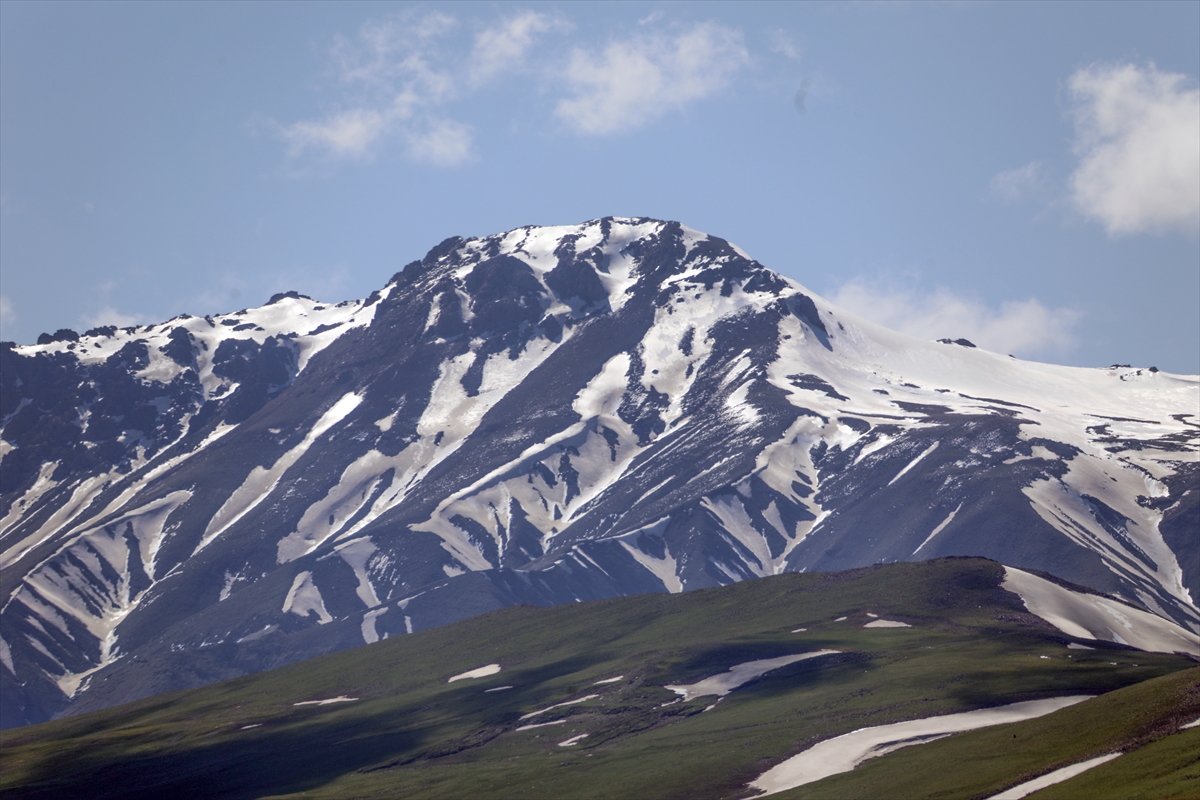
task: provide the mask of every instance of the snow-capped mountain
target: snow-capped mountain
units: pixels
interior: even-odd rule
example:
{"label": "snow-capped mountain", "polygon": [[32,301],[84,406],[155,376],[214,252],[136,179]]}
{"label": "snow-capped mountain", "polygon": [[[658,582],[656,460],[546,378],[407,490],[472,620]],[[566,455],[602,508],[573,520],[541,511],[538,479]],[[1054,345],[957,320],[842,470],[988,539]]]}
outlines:
{"label": "snow-capped mountain", "polygon": [[667,221],[608,218],[575,226],[520,229],[481,239],[447,239],[365,300],[329,306],[290,292],[257,309],[143,327],[45,335],[37,345],[0,347],[3,384],[0,505],[0,653],[5,725],[19,724],[251,672],[518,603],[552,604],[635,593],[702,588],[785,571],[833,570],[888,561],[976,554],[1092,587],[1199,631],[1200,378],[1135,368],[1081,369],[1026,362],[954,341],[927,342],[900,335],[847,313],[757,263],[728,242]]}

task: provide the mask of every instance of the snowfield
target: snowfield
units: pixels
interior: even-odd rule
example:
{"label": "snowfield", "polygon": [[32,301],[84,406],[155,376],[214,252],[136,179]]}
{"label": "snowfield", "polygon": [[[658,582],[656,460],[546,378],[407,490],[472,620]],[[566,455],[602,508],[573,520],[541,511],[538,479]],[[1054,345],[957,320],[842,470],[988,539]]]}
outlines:
{"label": "snowfield", "polygon": [[1069,635],[1081,638],[1109,641],[1128,645],[1152,652],[1177,652],[1200,654],[1200,637],[1167,620],[1120,602],[1096,595],[1073,591],[1034,575],[1011,567],[1006,567],[1002,587],[1019,595],[1031,613],[1043,618]]}

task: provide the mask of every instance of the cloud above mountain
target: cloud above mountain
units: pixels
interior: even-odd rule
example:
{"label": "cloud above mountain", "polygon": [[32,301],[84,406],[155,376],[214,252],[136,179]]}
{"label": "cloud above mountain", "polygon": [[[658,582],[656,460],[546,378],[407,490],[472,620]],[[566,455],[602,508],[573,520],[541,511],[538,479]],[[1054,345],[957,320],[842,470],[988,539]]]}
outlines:
{"label": "cloud above mountain", "polygon": [[[322,114],[284,124],[272,120],[265,125],[282,140],[291,159],[311,156],[369,162],[390,146],[397,146],[412,161],[444,167],[463,165],[475,156],[475,129],[459,119],[453,107],[512,78],[521,82],[519,91],[530,99],[542,93],[552,99],[554,116],[570,130],[587,136],[627,132],[724,90],[751,61],[741,30],[709,21],[675,28],[669,33],[643,29],[598,45],[589,41],[565,45],[577,29],[564,16],[525,9],[485,25],[438,11],[408,11],[362,25],[356,37],[335,36],[328,55],[336,89],[336,98]],[[462,29],[476,27],[473,37],[463,38]]]}
{"label": "cloud above mountain", "polygon": [[729,85],[737,73],[749,63],[750,58],[740,31],[713,23],[702,23],[674,36],[650,36],[611,42],[599,51],[577,48],[572,51],[566,72],[570,95],[558,103],[555,113],[573,129],[584,134],[610,134],[636,128],[666,113],[711,96]]}
{"label": "cloud above mountain", "polygon": [[454,17],[438,12],[417,13],[406,12],[387,19],[363,24],[356,38],[335,37],[330,57],[341,96],[332,109],[319,117],[276,126],[292,158],[315,153],[332,157],[368,160],[375,156],[385,141],[397,139],[412,160],[452,167],[470,158],[472,135],[470,127],[445,115],[444,106],[459,93],[461,79],[447,66],[442,39],[459,25]]}
{"label": "cloud above mountain", "polygon": [[965,337],[983,349],[1027,357],[1055,355],[1070,351],[1077,342],[1075,331],[1082,317],[1080,311],[1069,308],[1050,308],[1036,298],[1003,302],[997,307],[942,286],[930,292],[884,280],[874,281],[856,277],[825,296],[834,304],[888,328],[926,339]]}
{"label": "cloud above mountain", "polygon": [[1152,64],[1142,67],[1127,63],[1089,66],[1074,73],[1068,83],[1075,129],[1075,149],[1080,161],[1069,182],[1074,205],[1085,215],[1101,222],[1112,235],[1173,230],[1189,232],[1200,230],[1200,93],[1184,75],[1162,71]]}

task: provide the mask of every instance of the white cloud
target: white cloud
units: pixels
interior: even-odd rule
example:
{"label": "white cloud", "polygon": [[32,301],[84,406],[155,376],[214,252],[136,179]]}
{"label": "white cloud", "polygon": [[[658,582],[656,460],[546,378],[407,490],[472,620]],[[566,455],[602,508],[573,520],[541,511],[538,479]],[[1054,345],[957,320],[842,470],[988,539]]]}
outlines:
{"label": "white cloud", "polygon": [[0,331],[16,323],[17,316],[10,301],[7,297],[0,294]]}
{"label": "white cloud", "polygon": [[393,124],[395,120],[393,114],[372,109],[355,109],[335,114],[319,120],[299,121],[283,128],[282,135],[288,143],[290,155],[298,156],[311,149],[323,149],[334,155],[366,158],[373,154],[375,146]]}
{"label": "white cloud", "polygon": [[470,82],[476,86],[484,84],[506,71],[520,67],[535,43],[537,37],[547,32],[568,30],[570,26],[561,19],[532,11],[525,10],[495,26],[487,28],[476,35],[469,65]]}
{"label": "white cloud", "polygon": [[360,30],[356,41],[337,36],[331,54],[338,80],[347,92],[341,107],[319,118],[276,127],[294,159],[313,152],[337,158],[371,160],[388,141],[398,141],[412,160],[442,166],[456,166],[470,158],[472,134],[468,126],[445,118],[440,108],[460,95],[462,81],[444,62],[452,59],[440,40],[457,27],[457,19],[442,13],[409,11],[385,20],[367,23]]}
{"label": "white cloud", "polygon": [[681,109],[692,102],[709,97],[727,86],[738,71],[749,63],[749,57],[740,31],[709,22],[695,25],[689,30],[674,37],[644,36],[621,42],[611,42],[600,52],[574,48],[566,70],[566,79],[573,96],[559,102],[555,113],[579,133],[600,135],[633,129],[671,110]]}
{"label": "white cloud", "polygon": [[998,173],[991,179],[990,186],[992,193],[1009,202],[1014,202],[1042,192],[1046,184],[1043,166],[1040,161],[1033,161],[1023,166]]}
{"label": "white cloud", "polygon": [[892,329],[925,339],[966,338],[982,348],[992,351],[1030,357],[1068,352],[1077,343],[1074,332],[1082,316],[1079,311],[1068,308],[1050,309],[1036,299],[1003,302],[998,308],[940,287],[931,294],[883,283],[873,283],[857,277],[826,297],[833,303],[851,312]]}
{"label": "white cloud", "polygon": [[798,60],[802,57],[803,51],[783,29],[775,29],[770,31],[769,36],[771,43],[770,50],[792,60]]}
{"label": "white cloud", "polygon": [[296,291],[322,302],[336,302],[346,298],[351,286],[351,271],[344,263],[334,266],[320,266],[298,265],[273,273],[266,281],[261,290],[256,289],[252,294],[261,292],[261,297],[251,301],[255,305],[264,302],[269,296],[279,292]]}
{"label": "white cloud", "polygon": [[409,159],[438,166],[456,166],[472,160],[474,130],[455,116],[452,107],[513,72],[550,82],[567,91],[554,110],[557,116],[580,134],[603,134],[633,129],[669,111],[682,109],[725,88],[750,61],[741,31],[712,22],[696,24],[669,35],[643,29],[630,38],[612,42],[602,48],[577,47],[560,56],[542,47],[549,36],[571,32],[574,27],[561,16],[524,9],[478,28],[472,39],[464,39],[459,19],[439,11],[411,9],[387,19],[363,25],[355,37],[335,37],[330,55],[338,96],[327,113],[283,125],[272,121],[255,125],[282,139],[292,160],[315,156],[335,160],[370,161],[391,147],[402,151]]}
{"label": "white cloud", "polygon": [[1083,214],[1101,221],[1112,234],[1170,230],[1197,231],[1200,227],[1200,90],[1187,87],[1187,76],[1159,71],[1153,64],[1143,68],[1130,64],[1096,65],[1077,71],[1069,81],[1075,125],[1075,148],[1081,162],[1070,180],[1074,203]]}
{"label": "white cloud", "polygon": [[439,166],[454,166],[465,162],[471,157],[472,129],[464,124],[449,119],[432,120],[421,130],[410,130],[406,132],[406,139],[410,153],[415,160]]}
{"label": "white cloud", "polygon": [[508,72],[521,69],[541,35],[566,30],[571,26],[555,16],[524,10],[478,32],[467,56],[445,39],[460,27],[457,19],[440,11],[424,12],[410,10],[388,19],[364,24],[356,38],[336,37],[331,54],[336,76],[345,93],[339,108],[320,117],[275,127],[294,159],[313,153],[341,159],[370,160],[389,144],[396,143],[410,160],[445,167],[458,166],[472,159],[473,128],[448,116],[446,107]]}
{"label": "white cloud", "polygon": [[110,304],[106,304],[93,314],[85,315],[80,318],[85,328],[92,328],[110,325],[122,328],[141,324],[143,316],[136,314],[127,314],[119,311]]}
{"label": "white cloud", "polygon": [[426,91],[436,94],[439,87],[444,87],[449,79],[448,75],[431,67],[428,60],[436,53],[437,41],[454,30],[459,24],[454,17],[438,12],[421,12],[409,10],[383,20],[366,22],[360,29],[357,42],[342,36],[335,37],[332,53],[339,79],[346,84],[357,84],[380,89],[387,93],[393,90],[397,82],[419,81],[425,84]]}

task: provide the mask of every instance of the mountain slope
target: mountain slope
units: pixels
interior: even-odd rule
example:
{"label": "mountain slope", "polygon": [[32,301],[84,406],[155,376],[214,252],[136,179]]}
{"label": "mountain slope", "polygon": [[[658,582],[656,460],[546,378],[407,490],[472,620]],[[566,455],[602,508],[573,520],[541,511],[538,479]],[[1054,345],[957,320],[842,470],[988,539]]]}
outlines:
{"label": "mountain slope", "polygon": [[[229,682],[7,733],[0,779],[6,797],[158,797],[202,790],[208,798],[303,794],[309,797],[747,797],[749,784],[773,766],[814,744],[856,729],[1026,701],[1101,694],[1050,715],[901,750],[797,791],[879,797],[878,775],[903,777],[904,796],[986,796],[1054,767],[1123,746],[1131,750],[1171,737],[1180,724],[1200,716],[1199,680],[1191,659],[1067,637],[1024,611],[1017,596],[1003,589],[1004,568],[979,559],[943,559],[830,574],[784,575],[680,595],[647,595],[545,609],[515,608]],[[676,690],[769,658],[777,667],[720,695]]]}
{"label": "mountain slope", "polygon": [[672,222],[609,218],[576,226],[521,229],[481,239],[449,239],[364,301],[327,306],[292,293],[259,309],[140,328],[47,336],[42,344],[0,349],[3,379],[2,638],[5,725],[44,719],[68,706],[82,710],[254,671],[519,603],[546,605],[631,594],[711,587],[787,571],[813,571],[950,555],[981,555],[1093,587],[1196,630],[1200,589],[1197,378],[1129,368],[1085,370],[1024,362],[960,344],[914,340],[849,315],[751,260],[731,244]]}

